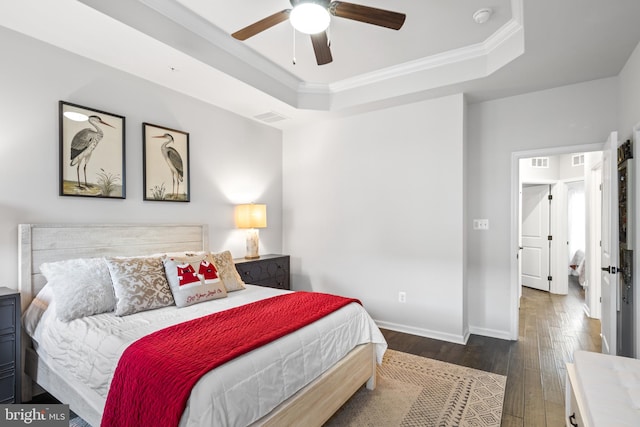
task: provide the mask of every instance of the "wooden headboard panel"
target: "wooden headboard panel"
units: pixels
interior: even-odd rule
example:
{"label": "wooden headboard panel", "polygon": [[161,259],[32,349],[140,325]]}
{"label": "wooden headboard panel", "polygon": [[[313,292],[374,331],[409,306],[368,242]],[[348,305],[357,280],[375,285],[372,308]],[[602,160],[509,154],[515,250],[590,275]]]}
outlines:
{"label": "wooden headboard panel", "polygon": [[87,258],[105,256],[131,256],[180,251],[197,251],[208,250],[208,226],[203,224],[19,224],[19,290],[21,294],[23,311],[44,284],[45,280],[38,267],[43,263],[75,258]]}

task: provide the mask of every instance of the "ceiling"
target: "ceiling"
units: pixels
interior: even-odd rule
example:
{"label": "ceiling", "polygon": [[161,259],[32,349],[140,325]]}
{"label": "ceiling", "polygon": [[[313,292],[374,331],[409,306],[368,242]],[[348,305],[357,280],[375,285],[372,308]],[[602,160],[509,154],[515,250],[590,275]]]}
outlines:
{"label": "ceiling", "polygon": [[[283,22],[243,42],[228,35],[271,14],[291,7],[288,0],[134,0],[120,1],[82,0],[22,0],[0,4],[0,25],[31,36],[250,118],[261,116],[273,127],[283,129],[326,117],[333,117],[456,93],[464,92],[470,103],[617,75],[640,40],[640,1],[636,0],[420,0],[356,0],[355,3],[405,13],[407,17],[403,28],[397,31],[333,16],[329,32],[333,62],[318,67],[308,35],[295,34],[288,22]],[[473,13],[482,8],[491,8],[493,13],[489,22],[479,25],[472,18]]]}

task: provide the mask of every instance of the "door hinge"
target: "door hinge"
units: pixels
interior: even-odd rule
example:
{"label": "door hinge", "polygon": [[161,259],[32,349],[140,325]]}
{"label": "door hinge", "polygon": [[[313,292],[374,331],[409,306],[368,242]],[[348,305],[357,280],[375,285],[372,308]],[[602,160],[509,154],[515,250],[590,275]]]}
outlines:
{"label": "door hinge", "polygon": [[550,202],[553,198],[553,197],[550,193],[548,196],[548,200],[550,200]]}
{"label": "door hinge", "polygon": [[599,190],[602,191],[602,184],[599,184]]}
{"label": "door hinge", "polygon": [[600,303],[602,303],[602,297],[600,297],[599,300]]}
{"label": "door hinge", "polygon": [[550,236],[549,234],[548,239],[550,241],[553,239],[551,234]]}
{"label": "door hinge", "polygon": [[548,276],[547,279],[548,281],[552,281],[552,276]]}

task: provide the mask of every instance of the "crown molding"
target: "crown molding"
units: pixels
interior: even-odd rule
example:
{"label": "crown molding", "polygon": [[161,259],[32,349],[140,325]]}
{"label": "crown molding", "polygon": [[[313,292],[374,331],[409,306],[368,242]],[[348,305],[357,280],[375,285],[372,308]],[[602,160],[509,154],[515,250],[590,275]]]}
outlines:
{"label": "crown molding", "polygon": [[391,79],[438,68],[445,67],[489,54],[515,36],[523,29],[522,24],[513,18],[483,42],[408,62],[337,82],[328,85],[328,92],[333,93],[349,90]]}

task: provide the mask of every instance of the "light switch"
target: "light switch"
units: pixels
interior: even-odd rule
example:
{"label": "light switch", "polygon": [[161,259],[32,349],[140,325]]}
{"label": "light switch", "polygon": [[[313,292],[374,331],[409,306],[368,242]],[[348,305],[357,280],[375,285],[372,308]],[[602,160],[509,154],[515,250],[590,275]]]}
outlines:
{"label": "light switch", "polygon": [[474,219],[473,222],[473,229],[476,230],[488,230],[489,228],[489,223],[488,219]]}

